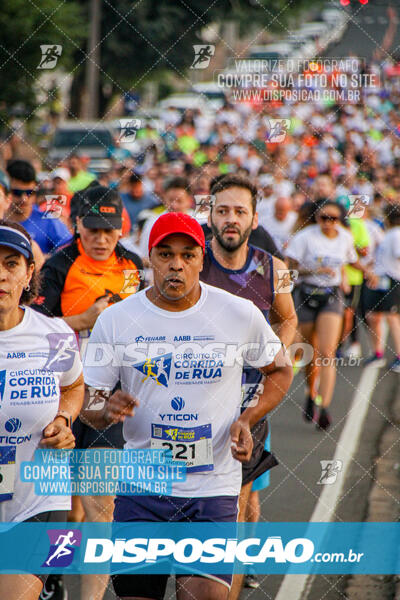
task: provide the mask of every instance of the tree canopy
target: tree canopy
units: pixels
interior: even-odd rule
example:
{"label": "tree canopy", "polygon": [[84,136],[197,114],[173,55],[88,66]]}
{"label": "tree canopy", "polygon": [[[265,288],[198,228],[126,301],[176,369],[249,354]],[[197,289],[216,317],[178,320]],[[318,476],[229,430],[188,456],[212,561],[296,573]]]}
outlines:
{"label": "tree canopy", "polygon": [[[210,23],[237,20],[243,32],[250,26],[271,31],[284,28],[289,17],[306,6],[316,6],[315,0],[298,0],[288,5],[286,0],[196,0],[195,4],[182,0],[99,0],[101,4],[100,67],[101,92],[105,85],[114,93],[140,88],[144,82],[156,77],[160,79],[167,70],[183,78],[193,59],[193,44],[202,43],[198,33]],[[61,3],[57,0],[14,0],[3,5],[0,11],[0,67],[2,84],[0,88],[0,110],[9,109],[19,103],[24,103],[28,113],[34,111],[36,102],[34,91],[39,74],[43,72],[37,69],[41,57],[40,44],[62,44],[62,54],[58,63],[74,75],[73,92],[76,100],[82,90],[89,29],[89,10],[90,0],[71,0]]]}
{"label": "tree canopy", "polygon": [[54,44],[62,46],[62,51],[57,63],[69,71],[73,69],[73,54],[80,46],[86,35],[87,26],[84,22],[84,9],[75,2],[67,2],[61,3],[57,0],[35,0],[27,2],[23,0],[12,0],[12,2],[3,2],[0,11],[0,76],[1,80],[0,91],[0,118],[4,118],[4,113],[17,104],[22,103],[25,107],[28,114],[35,109],[37,102],[33,91],[37,83],[38,76],[45,71],[37,69],[42,57],[40,46],[44,44]]}

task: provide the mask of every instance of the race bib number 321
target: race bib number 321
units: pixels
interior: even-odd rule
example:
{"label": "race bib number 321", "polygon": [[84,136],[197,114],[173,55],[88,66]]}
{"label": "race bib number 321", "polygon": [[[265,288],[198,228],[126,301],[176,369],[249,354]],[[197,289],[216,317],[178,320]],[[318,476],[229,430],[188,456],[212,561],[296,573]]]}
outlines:
{"label": "race bib number 321", "polygon": [[171,450],[173,461],[182,461],[186,466],[188,472],[210,471],[214,469],[213,458],[211,424],[204,425],[191,428],[174,427],[160,424],[152,424],[151,437],[151,449]]}

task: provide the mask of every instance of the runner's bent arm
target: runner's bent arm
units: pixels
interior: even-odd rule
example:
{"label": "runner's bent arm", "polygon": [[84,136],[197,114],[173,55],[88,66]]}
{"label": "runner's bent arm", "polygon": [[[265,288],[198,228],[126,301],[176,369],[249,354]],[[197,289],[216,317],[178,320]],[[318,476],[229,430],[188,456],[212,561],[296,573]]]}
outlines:
{"label": "runner's bent arm", "polygon": [[325,274],[329,274],[331,275],[335,272],[329,267],[321,267],[317,269],[311,269],[301,268],[299,262],[292,258],[288,258],[289,265],[289,269],[294,269],[298,271],[299,275],[306,275]]}
{"label": "runner's bent arm", "polygon": [[63,320],[75,331],[80,331],[86,329],[91,329],[96,321],[97,318],[101,313],[109,304],[109,300],[108,296],[104,296],[99,298],[85,311],[81,313],[76,315],[68,316],[63,317]]}
{"label": "runner's bent arm", "polygon": [[280,349],[273,362],[267,366],[259,368],[260,372],[265,375],[264,388],[258,399],[256,406],[251,406],[245,409],[238,420],[249,425],[250,429],[252,427],[279,404],[290,387],[293,379],[293,368],[289,357],[285,349]]}
{"label": "runner's bent arm", "polygon": [[[80,414],[80,418],[82,422],[96,429],[101,430],[108,428],[111,425],[125,420],[126,416],[134,416],[134,407],[139,405],[138,401],[129,394],[118,389],[104,404],[100,410],[94,410],[89,408],[89,399],[90,401],[89,387],[85,385],[85,397],[83,407]],[[101,394],[103,390],[96,390],[94,394]]]}
{"label": "runner's bent arm", "polygon": [[[298,320],[295,310],[293,299],[291,293],[275,293],[273,302],[270,313],[270,322],[273,330],[285,346],[289,346],[293,342],[296,332]],[[278,275],[277,270],[287,270],[286,264],[278,258],[273,257],[274,283],[274,288],[275,290],[278,282]]]}
{"label": "runner's bent arm", "polygon": [[355,261],[357,262],[349,263],[352,267],[361,271],[362,271],[364,278],[368,281],[366,282],[371,282],[372,285],[377,282],[377,279],[370,267],[365,265],[362,265],[359,260]]}
{"label": "runner's bent arm", "polygon": [[[40,443],[41,447],[60,449],[69,449],[75,447],[75,439],[68,423],[68,417],[60,416],[56,416],[54,420],[47,425],[43,431],[43,437]],[[71,416],[72,421],[76,420],[82,406],[84,395],[84,383],[82,372],[77,379],[70,385],[60,387],[61,392],[59,406],[59,412],[66,413]]]}
{"label": "runner's bent arm", "polygon": [[[124,421],[126,416],[133,416],[135,406],[139,404],[136,399],[126,392],[118,389],[108,398],[110,391],[114,389],[121,379],[119,363],[120,359],[116,352],[116,346],[113,336],[113,328],[108,319],[106,310],[100,315],[95,324],[90,337],[85,356],[84,366],[85,390],[85,397],[83,407],[80,414],[80,418],[83,423],[100,430],[105,429],[112,424]],[[97,366],[96,361],[96,356],[99,351],[101,355],[102,363]],[[101,401],[99,409],[96,408],[96,403],[99,407],[96,397]]]}
{"label": "runner's bent arm", "polygon": [[248,407],[231,426],[230,431],[232,444],[231,448],[232,456],[240,462],[244,463],[250,460],[253,444],[251,432],[251,428],[275,407],[278,405],[290,387],[293,379],[293,369],[289,358],[285,350],[282,347],[277,354],[274,361],[267,366],[259,369],[265,377],[263,391],[258,398],[256,406]]}
{"label": "runner's bent arm", "polygon": [[59,405],[59,411],[67,411],[71,416],[73,422],[78,417],[84,401],[84,384],[83,373],[81,373],[77,380],[70,385],[60,387],[61,395]]}

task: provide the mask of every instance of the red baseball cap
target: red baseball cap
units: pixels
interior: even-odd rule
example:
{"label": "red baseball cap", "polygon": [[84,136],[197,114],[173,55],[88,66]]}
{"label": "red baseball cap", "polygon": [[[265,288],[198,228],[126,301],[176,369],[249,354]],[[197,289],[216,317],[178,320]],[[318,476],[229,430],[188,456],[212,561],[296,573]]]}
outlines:
{"label": "red baseball cap", "polygon": [[203,253],[205,252],[205,238],[203,230],[197,220],[187,214],[182,213],[170,212],[162,215],[156,220],[150,232],[148,248],[149,254],[153,247],[158,245],[163,239],[169,235],[179,233],[185,234],[191,237],[196,243],[202,247]]}

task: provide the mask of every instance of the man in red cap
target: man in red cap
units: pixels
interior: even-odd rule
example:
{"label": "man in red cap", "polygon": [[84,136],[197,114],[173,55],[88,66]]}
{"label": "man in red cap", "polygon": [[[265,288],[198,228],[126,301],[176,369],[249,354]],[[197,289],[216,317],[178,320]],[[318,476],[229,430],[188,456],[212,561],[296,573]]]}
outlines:
{"label": "man in red cap", "polygon": [[[204,234],[198,221],[182,213],[167,213],[155,222],[149,237],[149,255],[154,274],[154,285],[109,308],[100,315],[92,331],[85,362],[85,382],[96,394],[113,389],[119,381],[122,388],[114,393],[99,411],[84,411],[83,414],[94,427],[101,429],[122,421],[126,449],[170,449],[174,461],[180,461],[186,469],[186,480],[174,481],[165,495],[121,495],[116,497],[114,519],[118,522],[150,521],[169,522],[231,522],[237,519],[237,506],[242,476],[240,464],[249,460],[252,450],[251,427],[282,400],[292,381],[292,369],[279,340],[260,311],[252,302],[199,281],[205,249]],[[211,575],[176,575],[178,600],[226,600],[232,579],[231,574]],[[142,575],[121,574],[112,577],[117,596],[134,600],[146,598],[160,600],[164,597],[168,575]],[[256,404],[240,414],[243,363],[258,367],[266,377],[265,387]]]}

